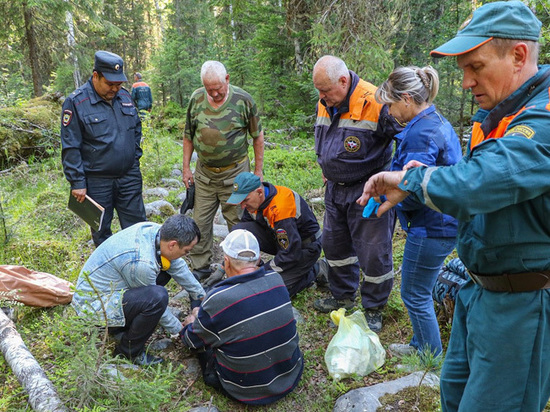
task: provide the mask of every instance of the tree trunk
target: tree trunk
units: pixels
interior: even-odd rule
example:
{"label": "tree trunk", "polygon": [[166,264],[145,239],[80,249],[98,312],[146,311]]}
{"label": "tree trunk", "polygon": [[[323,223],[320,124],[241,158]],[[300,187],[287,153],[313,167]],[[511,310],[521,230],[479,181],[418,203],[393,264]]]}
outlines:
{"label": "tree trunk", "polygon": [[233,44],[235,45],[237,41],[237,37],[236,34],[234,17],[233,12],[233,5],[231,0],[229,3],[230,22],[232,30],[232,34]]}
{"label": "tree trunk", "polygon": [[294,41],[295,60],[296,62],[296,73],[300,75],[302,74],[303,68],[303,61],[299,39],[295,36]]}
{"label": "tree trunk", "polygon": [[67,36],[67,40],[68,46],[70,53],[70,57],[73,63],[73,69],[74,67],[73,76],[74,84],[76,89],[82,85],[82,81],[81,74],[79,69],[78,58],[76,54],[75,48],[76,40],[75,42],[74,23],[72,14],[69,10],[66,13],[66,22],[68,30]]}
{"label": "tree trunk", "polygon": [[160,8],[159,1],[157,0],[155,0],[155,7],[157,15],[158,22],[160,29],[160,35],[161,41],[164,37],[164,35],[165,29],[164,24],[162,16],[162,9]]}
{"label": "tree trunk", "polygon": [[28,48],[29,48],[29,59],[32,75],[34,95],[37,97],[42,95],[42,85],[40,76],[40,72],[38,54],[38,49],[36,37],[34,29],[33,14],[32,6],[30,8],[25,0],[22,4],[23,8],[25,27],[25,36]]}
{"label": "tree trunk", "polygon": [[28,349],[16,329],[14,324],[6,315],[2,309],[0,309],[0,350],[19,382],[28,394],[28,402],[34,411],[40,411],[49,412],[68,411],[58,397],[55,389],[43,370]]}

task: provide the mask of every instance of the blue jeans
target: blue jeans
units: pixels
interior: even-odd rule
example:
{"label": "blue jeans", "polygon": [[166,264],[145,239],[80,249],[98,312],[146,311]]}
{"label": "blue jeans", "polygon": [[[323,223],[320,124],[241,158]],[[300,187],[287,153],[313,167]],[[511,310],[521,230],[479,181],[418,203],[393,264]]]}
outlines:
{"label": "blue jeans", "polygon": [[432,291],[445,258],[451,253],[455,246],[456,238],[427,238],[414,236],[409,234],[406,241],[403,258],[402,266],[401,297],[409,313],[413,331],[413,335],[410,345],[419,350],[429,349],[435,355],[441,354],[442,348],[439,327],[435,312]]}

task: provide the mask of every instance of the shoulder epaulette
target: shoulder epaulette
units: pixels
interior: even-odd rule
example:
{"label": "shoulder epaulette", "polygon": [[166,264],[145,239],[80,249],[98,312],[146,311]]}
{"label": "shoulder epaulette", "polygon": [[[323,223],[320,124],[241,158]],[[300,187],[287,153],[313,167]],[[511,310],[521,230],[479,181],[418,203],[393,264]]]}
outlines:
{"label": "shoulder epaulette", "polygon": [[81,88],[79,88],[75,90],[70,94],[70,97],[75,97],[82,93],[83,92]]}

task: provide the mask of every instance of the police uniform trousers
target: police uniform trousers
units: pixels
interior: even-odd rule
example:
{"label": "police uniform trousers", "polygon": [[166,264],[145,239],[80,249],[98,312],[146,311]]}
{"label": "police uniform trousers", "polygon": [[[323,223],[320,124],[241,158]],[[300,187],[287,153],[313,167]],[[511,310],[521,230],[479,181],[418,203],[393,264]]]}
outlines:
{"label": "police uniform trousers", "polygon": [[239,214],[240,206],[236,205],[230,205],[226,203],[233,191],[233,185],[234,179],[239,173],[250,170],[250,164],[248,158],[244,162],[235,164],[232,168],[218,172],[209,169],[203,166],[199,160],[197,164],[194,176],[195,186],[195,197],[193,213],[193,218],[201,232],[201,240],[192,250],[189,255],[192,269],[201,269],[209,266],[212,257],[213,239],[213,224],[214,218],[219,206],[221,205],[222,214],[227,223],[229,230],[239,221]]}
{"label": "police uniform trousers", "polygon": [[549,401],[550,393],[550,289],[518,293],[489,291],[481,288],[470,280],[461,289],[457,295],[450,339],[441,374],[441,403],[443,412],[538,412],[543,410]]}
{"label": "police uniform trousers", "polygon": [[[299,262],[288,262],[279,269],[283,270],[279,272],[291,297],[309,286],[315,281],[316,273],[314,266],[321,254],[321,238],[311,242],[306,242],[302,243],[301,258]],[[244,229],[249,231],[254,234],[259,243],[260,249],[263,252],[275,256],[278,252],[278,244],[274,231],[256,222],[248,221],[236,224],[232,230],[240,229]]]}
{"label": "police uniform trousers", "polygon": [[328,277],[330,290],[335,299],[355,299],[356,292],[360,282],[360,268],[363,272],[363,279],[361,285],[361,294],[362,304],[365,309],[374,309],[383,307],[387,301],[393,285],[392,238],[395,221],[395,214],[393,209],[378,218],[362,218],[363,206],[357,205],[356,200],[361,196],[364,184],[360,182],[351,186],[344,186],[334,182],[328,181],[325,193],[325,210],[322,241],[323,249],[329,265],[329,273]]}
{"label": "police uniform trousers", "polygon": [[142,194],[142,176],[138,165],[136,164],[124,175],[117,178],[103,177],[99,177],[87,175],[87,194],[105,209],[102,224],[99,231],[92,230],[92,237],[96,247],[112,235],[111,225],[115,209],[119,219],[121,228],[124,229],[136,223],[146,221],[146,214]]}

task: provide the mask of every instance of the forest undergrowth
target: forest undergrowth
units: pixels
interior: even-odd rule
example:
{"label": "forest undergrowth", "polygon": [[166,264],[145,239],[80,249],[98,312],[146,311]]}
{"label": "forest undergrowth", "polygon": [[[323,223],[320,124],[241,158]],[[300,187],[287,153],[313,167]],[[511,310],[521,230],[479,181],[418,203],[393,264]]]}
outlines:
{"label": "forest undergrowth", "polygon": [[[76,317],[70,305],[46,309],[15,306],[17,330],[56,388],[60,397],[71,411],[186,411],[193,407],[214,405],[221,411],[244,411],[250,408],[227,399],[203,383],[191,353],[177,340],[170,348],[158,354],[167,360],[162,365],[145,369],[135,369],[112,357],[113,342],[104,339],[104,329],[89,325]],[[40,160],[21,162],[0,176],[0,202],[2,207],[0,223],[0,263],[26,266],[31,269],[50,273],[74,283],[82,266],[93,250],[88,227],[67,209],[69,187],[63,176],[59,152],[50,157]],[[303,318],[298,327],[305,364],[302,380],[294,392],[276,404],[254,409],[274,411],[331,411],[337,398],[350,390],[391,380],[407,375],[396,366],[405,363],[418,370],[427,370],[416,357],[397,359],[388,352],[384,366],[367,376],[347,378],[336,382],[328,374],[324,359],[325,350],[336,329],[329,316],[315,311],[312,304],[315,299],[326,296],[328,292],[312,287],[298,294],[292,302]],[[265,180],[292,188],[308,199],[322,197],[323,190],[321,173],[315,161],[312,139],[272,134],[268,130],[265,158]],[[184,189],[165,182],[178,177],[173,170],[181,169],[182,148],[179,137],[155,129],[151,121],[145,121],[144,129],[142,168],[145,188],[170,186],[168,201],[178,208],[178,196]],[[385,348],[391,343],[407,343],[412,335],[407,313],[399,296],[400,267],[405,236],[398,228],[394,237],[394,266],[396,275],[393,290],[384,311],[384,327],[379,336]],[[437,389],[413,388],[384,400],[385,410],[430,412],[439,410],[439,395]],[[0,411],[28,410],[27,397],[2,357],[0,361]],[[313,202],[312,207],[321,223],[324,210],[322,202]],[[442,319],[442,336],[446,346],[450,324]],[[180,291],[171,281],[168,285],[171,297]],[[159,339],[168,337],[160,330],[153,337]],[[185,301],[178,304],[184,312],[188,306]],[[162,222],[165,217],[153,216],[151,220]],[[157,199],[146,197],[146,203]],[[118,230],[116,218],[113,229]]]}

